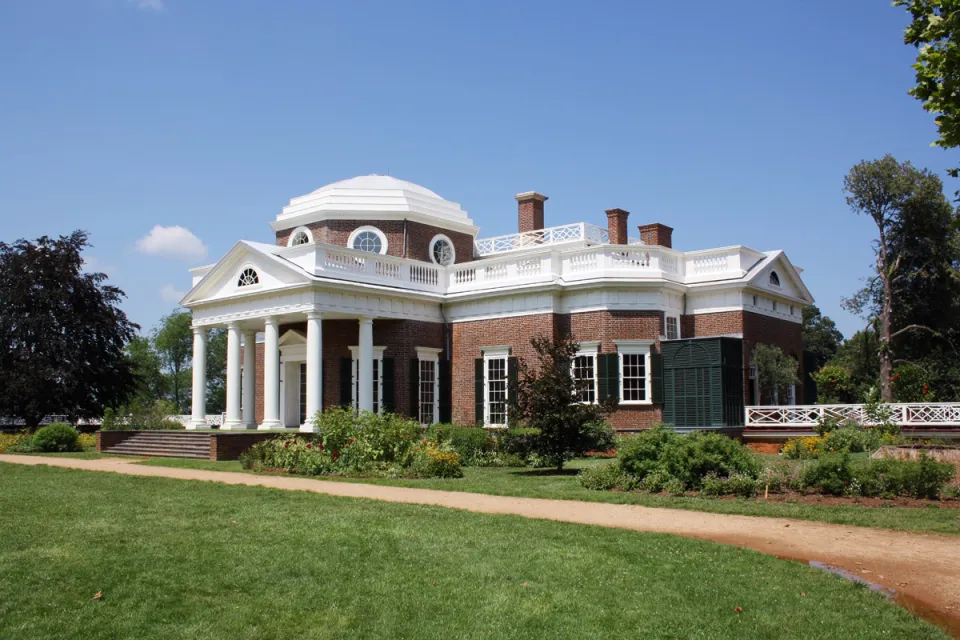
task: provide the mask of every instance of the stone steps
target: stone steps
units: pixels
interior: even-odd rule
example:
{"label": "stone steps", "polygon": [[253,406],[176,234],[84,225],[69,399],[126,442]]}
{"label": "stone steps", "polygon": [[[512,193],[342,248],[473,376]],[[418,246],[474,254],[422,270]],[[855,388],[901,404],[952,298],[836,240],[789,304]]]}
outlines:
{"label": "stone steps", "polygon": [[188,434],[176,432],[159,432],[141,432],[134,434],[117,444],[104,448],[103,453],[139,456],[185,458],[195,459],[210,459],[210,441],[209,436],[202,434]]}

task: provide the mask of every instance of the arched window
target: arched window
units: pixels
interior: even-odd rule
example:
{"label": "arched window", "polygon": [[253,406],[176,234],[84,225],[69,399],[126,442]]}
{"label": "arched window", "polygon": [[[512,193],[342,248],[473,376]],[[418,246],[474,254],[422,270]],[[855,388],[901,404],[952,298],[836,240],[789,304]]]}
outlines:
{"label": "arched window", "polygon": [[257,272],[252,268],[244,268],[240,275],[237,284],[238,287],[244,287],[259,284],[259,278]]}
{"label": "arched window", "polygon": [[779,287],[781,286],[780,280],[778,275],[775,271],[771,271],[769,278],[769,283],[774,286]]}
{"label": "arched window", "polygon": [[431,240],[429,251],[431,259],[437,264],[444,266],[449,266],[455,262],[455,250],[452,242],[446,235],[437,235]]}
{"label": "arched window", "polygon": [[387,250],[387,237],[378,229],[371,226],[364,226],[358,228],[353,231],[348,239],[348,246],[353,249],[372,253],[385,254]]}
{"label": "arched window", "polygon": [[290,246],[297,246],[307,244],[311,241],[310,240],[309,236],[304,230],[298,230],[293,236],[290,242]]}

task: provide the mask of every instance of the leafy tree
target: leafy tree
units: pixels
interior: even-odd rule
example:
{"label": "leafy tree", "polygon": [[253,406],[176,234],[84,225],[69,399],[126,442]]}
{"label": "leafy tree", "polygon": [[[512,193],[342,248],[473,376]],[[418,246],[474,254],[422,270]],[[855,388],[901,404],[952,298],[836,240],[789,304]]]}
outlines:
{"label": "leafy tree", "polygon": [[916,169],[908,162],[900,163],[888,155],[879,160],[861,162],[853,167],[844,182],[847,203],[855,213],[868,215],[875,223],[878,233],[874,246],[876,257],[875,274],[864,289],[847,302],[848,308],[875,318],[879,350],[880,399],[885,402],[893,401],[892,376],[896,354],[894,341],[907,333],[925,331],[931,336],[943,335],[928,323],[945,310],[942,306],[948,301],[927,299],[929,289],[941,290],[953,286],[951,255],[954,241],[951,223],[955,218],[953,208],[943,193],[941,180],[929,171]]}
{"label": "leafy tree", "polygon": [[[905,7],[913,21],[905,31],[904,42],[919,49],[916,62],[913,66],[916,72],[916,86],[909,90],[909,94],[922,101],[924,110],[935,114],[939,137],[933,144],[948,149],[960,147],[960,49],[957,44],[960,33],[960,0],[895,0],[893,5]],[[955,168],[950,170],[952,177],[958,177],[960,169]]]}
{"label": "leafy tree", "polygon": [[770,398],[776,397],[781,401],[786,399],[788,386],[799,384],[797,360],[783,353],[780,347],[760,343],[755,346],[752,354],[757,370],[757,377],[761,395]]}
{"label": "leafy tree", "polygon": [[517,402],[514,408],[516,416],[528,426],[540,430],[533,445],[538,454],[547,458],[560,470],[566,461],[598,446],[598,441],[609,437],[609,427],[604,427],[604,416],[616,407],[616,399],[610,399],[600,404],[589,404],[578,401],[576,383],[572,374],[571,365],[579,347],[578,343],[568,338],[550,339],[541,335],[530,339],[538,358],[537,367],[532,367],[522,359],[518,361]]}
{"label": "leafy tree", "polygon": [[154,331],[153,340],[155,348],[160,357],[169,381],[173,401],[178,411],[183,412],[187,409],[191,386],[192,341],[191,314],[185,311],[175,311],[161,319],[160,326]]}
{"label": "leafy tree", "polygon": [[802,325],[804,349],[813,354],[816,359],[814,368],[819,369],[836,354],[843,339],[842,333],[836,328],[836,324],[830,317],[822,315],[820,309],[815,305],[808,305],[802,309]]}
{"label": "leafy tree", "polygon": [[836,355],[827,366],[839,366],[849,371],[851,394],[844,402],[862,403],[879,400],[878,382],[879,376],[878,342],[875,330],[868,329],[857,332],[840,346]]}
{"label": "leafy tree", "polygon": [[207,352],[207,391],[206,404],[208,413],[215,414],[223,412],[226,406],[226,329],[213,329],[208,332]]}
{"label": "leafy tree", "polygon": [[21,238],[12,244],[0,243],[0,414],[23,418],[28,425],[36,426],[45,415],[65,414],[73,418],[101,416],[105,408],[122,403],[135,385],[131,363],[124,353],[124,347],[135,335],[137,325],[129,321],[119,305],[125,294],[119,288],[106,284],[107,276],[102,273],[82,273],[82,250],[89,245],[86,232],[77,231],[55,239],[45,236],[33,242]]}
{"label": "leafy tree", "polygon": [[827,364],[811,375],[817,385],[818,395],[818,404],[856,403],[858,399],[856,386],[853,381],[850,370],[838,364]]}
{"label": "leafy tree", "polygon": [[166,397],[169,387],[169,381],[164,374],[162,368],[162,362],[149,337],[135,336],[128,344],[126,348],[127,356],[131,363],[136,380],[135,390],[131,394],[130,401],[145,404],[150,404]]}

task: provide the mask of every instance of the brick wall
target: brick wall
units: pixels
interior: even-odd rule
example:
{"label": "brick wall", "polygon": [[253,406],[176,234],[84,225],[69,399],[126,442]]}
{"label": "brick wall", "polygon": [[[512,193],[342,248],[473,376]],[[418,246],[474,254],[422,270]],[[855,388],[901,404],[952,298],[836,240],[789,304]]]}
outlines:
{"label": "brick wall", "polygon": [[210,460],[214,461],[235,460],[245,451],[257,443],[265,440],[283,436],[279,434],[266,432],[240,433],[224,432],[226,433],[210,433]]}
{"label": "brick wall", "polygon": [[[357,228],[363,226],[373,226],[383,232],[387,239],[387,255],[398,257],[407,257],[411,259],[432,262],[429,252],[430,242],[436,234],[444,234],[453,241],[457,263],[473,260],[473,237],[469,234],[445,229],[413,221],[406,221],[407,233],[406,252],[404,245],[404,221],[400,220],[367,221],[361,220],[327,220],[305,225],[312,231],[315,241],[335,245],[346,246],[350,235]],[[276,243],[280,246],[286,246],[294,229],[286,229],[276,233]]]}

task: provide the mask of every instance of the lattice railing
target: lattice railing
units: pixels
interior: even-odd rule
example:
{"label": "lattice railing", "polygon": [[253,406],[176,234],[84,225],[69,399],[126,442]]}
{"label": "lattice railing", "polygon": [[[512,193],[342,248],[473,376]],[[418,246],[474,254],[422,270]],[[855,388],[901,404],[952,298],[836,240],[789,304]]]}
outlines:
{"label": "lattice railing", "polygon": [[[865,405],[847,404],[842,405],[749,406],[745,408],[745,426],[750,427],[814,427],[824,419],[831,418],[839,421],[852,420],[864,425],[877,424],[876,413],[872,419]],[[880,411],[889,413],[889,420],[902,426],[943,426],[960,427],[960,403],[889,403],[881,406]]]}
{"label": "lattice railing", "polygon": [[504,235],[491,238],[479,239],[475,241],[475,253],[479,256],[489,255],[509,251],[536,246],[564,243],[574,241],[584,241],[599,244],[605,244],[609,242],[609,233],[607,229],[586,223],[575,223],[525,232]]}

